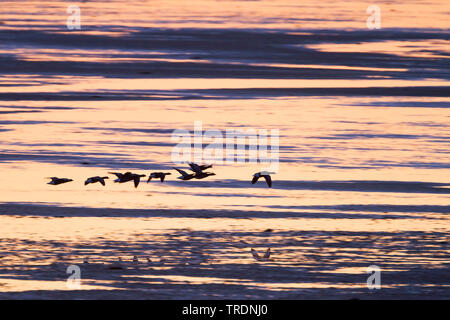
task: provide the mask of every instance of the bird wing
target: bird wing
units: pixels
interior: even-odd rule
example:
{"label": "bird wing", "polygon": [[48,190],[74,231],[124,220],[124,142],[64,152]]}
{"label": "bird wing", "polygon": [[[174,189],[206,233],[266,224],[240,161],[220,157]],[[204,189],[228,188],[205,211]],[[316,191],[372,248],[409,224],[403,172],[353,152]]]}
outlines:
{"label": "bird wing", "polygon": [[134,185],[136,189],[137,187],[138,186],[140,181],[140,177],[138,176],[133,179],[134,181]]}
{"label": "bird wing", "polygon": [[256,260],[259,260],[260,258],[257,252],[256,252],[252,247],[251,252],[253,256]]}
{"label": "bird wing", "polygon": [[205,170],[209,168],[212,168],[212,165],[202,165],[200,166],[199,166],[201,170]]}
{"label": "bird wing", "polygon": [[165,174],[162,174],[160,177],[161,182],[164,182],[165,176]]}
{"label": "bird wing", "polygon": [[105,186],[105,182],[103,178],[99,178],[99,182],[104,186]]}
{"label": "bird wing", "polygon": [[197,164],[193,163],[189,163],[189,165],[193,171],[197,173],[198,174],[202,173],[202,170]]}
{"label": "bird wing", "polygon": [[271,248],[268,248],[263,257],[263,258],[268,259],[270,256],[270,252],[271,254],[270,249]]}
{"label": "bird wing", "polygon": [[113,174],[117,176],[117,178],[121,179],[123,176],[123,174],[122,173],[110,172],[108,173]]}
{"label": "bird wing", "polygon": [[250,183],[254,184],[258,181],[259,177],[257,176],[253,176],[252,182]]}
{"label": "bird wing", "polygon": [[266,181],[266,182],[270,188],[272,185],[272,180],[270,175],[264,175],[264,177]]}
{"label": "bird wing", "polygon": [[183,170],[176,168],[173,169],[177,170],[182,176],[186,177],[184,176],[189,176],[189,174]]}

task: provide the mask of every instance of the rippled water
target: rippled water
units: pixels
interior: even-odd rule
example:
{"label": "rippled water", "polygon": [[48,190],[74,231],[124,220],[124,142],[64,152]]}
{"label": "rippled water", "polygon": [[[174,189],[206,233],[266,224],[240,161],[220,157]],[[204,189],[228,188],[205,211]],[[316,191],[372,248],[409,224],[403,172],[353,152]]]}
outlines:
{"label": "rippled water", "polygon": [[[191,297],[216,298],[220,297],[305,298],[302,288],[319,289],[317,297],[340,295],[325,288],[360,288],[365,293],[366,267],[373,262],[394,273],[388,287],[419,286],[398,292],[398,296],[424,294],[427,282],[435,296],[448,297],[448,271],[450,106],[449,86],[448,5],[444,1],[418,2],[378,2],[382,12],[382,30],[367,30],[365,2],[236,1],[117,1],[86,1],[81,3],[82,30],[66,30],[68,1],[5,2],[0,19],[0,203],[3,259],[3,287],[12,292],[36,290],[63,290],[64,272],[56,279],[38,275],[27,269],[31,264],[62,271],[65,263],[81,262],[86,256],[97,264],[108,263],[120,256],[155,255],[169,260],[169,267],[142,268],[135,276],[143,291],[152,277],[164,277],[167,291],[160,296],[152,292],[149,298],[174,297],[181,280],[193,285],[182,289]],[[273,187],[250,183],[253,173],[261,170],[261,164],[241,163],[213,163],[215,175],[204,180],[180,181],[172,169],[173,131],[178,129],[194,131],[194,121],[202,121],[203,130],[279,129],[279,170],[273,176]],[[110,177],[106,186],[83,184],[87,177],[130,170],[148,175],[151,171],[172,170],[165,183],[115,184]],[[271,279],[252,278],[250,247],[273,248],[274,262],[260,264],[262,274],[269,272]],[[100,282],[97,269],[85,290],[103,290],[104,286],[132,290],[119,284],[120,274]],[[222,282],[233,288],[214,294],[200,284]],[[58,186],[46,185],[50,176],[69,177],[76,181]],[[29,283],[6,276],[14,271],[26,278],[28,271],[37,282]],[[441,268],[440,280],[426,278],[428,268]],[[186,267],[184,255],[204,262]],[[241,281],[232,275],[220,275],[225,270],[239,270]],[[314,270],[317,277],[309,278],[304,268]],[[245,291],[252,287],[262,289],[253,295]],[[290,275],[292,267],[305,278]],[[193,271],[204,270],[200,281]],[[317,274],[329,271],[325,281]],[[45,281],[62,281],[55,287]],[[337,279],[336,272],[348,275]],[[401,272],[417,272],[411,277]]]}

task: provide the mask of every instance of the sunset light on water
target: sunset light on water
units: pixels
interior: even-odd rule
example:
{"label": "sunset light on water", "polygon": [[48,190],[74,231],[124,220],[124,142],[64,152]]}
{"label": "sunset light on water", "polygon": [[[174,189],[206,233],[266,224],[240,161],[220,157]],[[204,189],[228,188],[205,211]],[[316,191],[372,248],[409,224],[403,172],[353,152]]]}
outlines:
{"label": "sunset light on water", "polygon": [[[445,1],[381,1],[374,4],[361,1],[221,1],[217,0],[179,1],[88,1],[3,1],[0,22],[0,299],[9,299],[407,299],[449,299],[450,184],[449,3]],[[68,267],[73,264],[81,269],[80,287],[67,287]],[[376,265],[382,271],[380,288],[370,288],[367,267]],[[85,183],[89,177],[108,177],[104,183]],[[161,182],[158,175],[148,181],[150,173],[169,173]],[[252,248],[262,256],[270,247],[268,259],[252,256]],[[371,18],[370,4],[382,14]]]}

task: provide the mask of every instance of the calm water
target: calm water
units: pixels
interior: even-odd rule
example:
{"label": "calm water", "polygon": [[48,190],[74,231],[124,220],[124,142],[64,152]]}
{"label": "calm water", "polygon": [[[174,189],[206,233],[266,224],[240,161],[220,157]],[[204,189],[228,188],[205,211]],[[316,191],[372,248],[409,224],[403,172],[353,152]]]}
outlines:
{"label": "calm water", "polygon": [[[222,252],[214,261],[222,266],[232,262],[244,266],[251,262],[249,246],[274,247],[280,269],[291,265],[296,252],[302,256],[311,248],[327,247],[318,255],[335,255],[338,249],[326,246],[328,240],[344,249],[346,242],[373,237],[378,240],[358,247],[348,256],[329,261],[328,272],[363,273],[363,279],[342,281],[341,286],[362,286],[369,260],[353,265],[348,261],[389,244],[400,255],[387,259],[384,251],[376,262],[394,270],[397,261],[409,261],[410,267],[449,266],[448,248],[450,177],[450,127],[448,2],[442,1],[416,2],[380,1],[382,30],[367,30],[367,2],[353,1],[344,3],[305,1],[155,1],[88,1],[80,3],[82,30],[66,30],[68,1],[22,1],[6,1],[0,16],[0,156],[0,187],[2,247],[7,256],[4,265],[48,264],[56,261],[80,261],[86,255],[100,264],[119,255],[152,254],[163,237],[167,246],[157,255],[171,257],[185,237],[193,237],[193,246],[207,247],[206,233],[217,241],[209,256]],[[250,184],[253,173],[261,170],[260,164],[238,163],[213,164],[216,175],[201,181],[179,181],[171,160],[173,129],[194,131],[194,121],[202,121],[203,129],[279,129],[279,165],[271,190],[264,183]],[[147,174],[151,171],[172,170],[165,183],[142,183],[136,190],[131,183],[83,186],[85,178],[120,170]],[[299,281],[290,279],[282,285],[268,284],[260,279],[247,280],[269,292],[330,287],[318,281]],[[32,283],[5,281],[12,292],[39,288],[56,289],[40,278]],[[424,252],[405,252],[428,238],[445,243]],[[47,185],[49,175],[72,178],[76,181],[58,186]],[[211,274],[201,279],[184,279],[193,284],[227,280]],[[272,236],[262,241],[256,233],[273,228]],[[165,279],[177,284],[181,275],[170,271]],[[112,238],[124,247],[118,251],[110,249]],[[63,249],[47,241],[64,242],[67,248]],[[395,243],[395,237],[403,237],[407,243]],[[136,241],[148,242],[144,251]],[[86,251],[79,249],[88,243],[93,247]],[[229,284],[241,283],[235,279],[228,279]],[[33,250],[46,253],[38,257]]]}

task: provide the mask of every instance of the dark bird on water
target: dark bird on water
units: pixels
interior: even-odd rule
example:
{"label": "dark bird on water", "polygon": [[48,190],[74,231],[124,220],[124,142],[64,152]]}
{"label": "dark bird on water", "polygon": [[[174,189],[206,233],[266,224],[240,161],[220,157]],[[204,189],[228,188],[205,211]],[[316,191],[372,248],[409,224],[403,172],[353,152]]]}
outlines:
{"label": "dark bird on water", "polygon": [[72,179],[64,178],[52,177],[47,178],[53,180],[46,184],[54,185],[57,185],[73,181]]}
{"label": "dark bird on water", "polygon": [[108,179],[110,178],[106,176],[107,177],[94,176],[96,177],[92,177],[88,178],[85,182],[85,185],[87,185],[91,183],[95,183],[100,182],[104,187],[105,185],[105,181],[103,180]]}
{"label": "dark bird on water", "polygon": [[163,182],[165,178],[166,175],[171,175],[171,173],[159,172],[152,172],[149,176],[147,183],[151,181],[153,177],[154,178],[160,178],[160,181]]}
{"label": "dark bird on water", "polygon": [[266,181],[267,185],[270,187],[272,187],[272,180],[270,174],[274,174],[274,172],[269,172],[263,171],[254,174],[251,183],[254,184],[257,182],[260,177],[263,177]]}
{"label": "dark bird on water", "polygon": [[127,172],[123,174],[122,173],[110,172],[108,173],[113,174],[117,176],[117,179],[113,182],[124,183],[133,180],[135,188],[139,185],[140,179],[141,177],[145,177],[147,175],[140,174],[142,175],[131,173],[132,172]]}
{"label": "dark bird on water", "polygon": [[195,174],[194,173],[190,174],[185,171],[174,167],[173,169],[177,170],[181,175],[180,177],[177,177],[177,179],[186,180],[190,180],[194,178],[195,176]]}
{"label": "dark bird on water", "polygon": [[195,173],[194,178],[198,179],[202,179],[207,177],[210,176],[215,175],[215,173],[209,172],[203,172],[208,168],[212,168],[212,165],[198,165],[194,163],[189,163],[189,165],[191,168]]}

